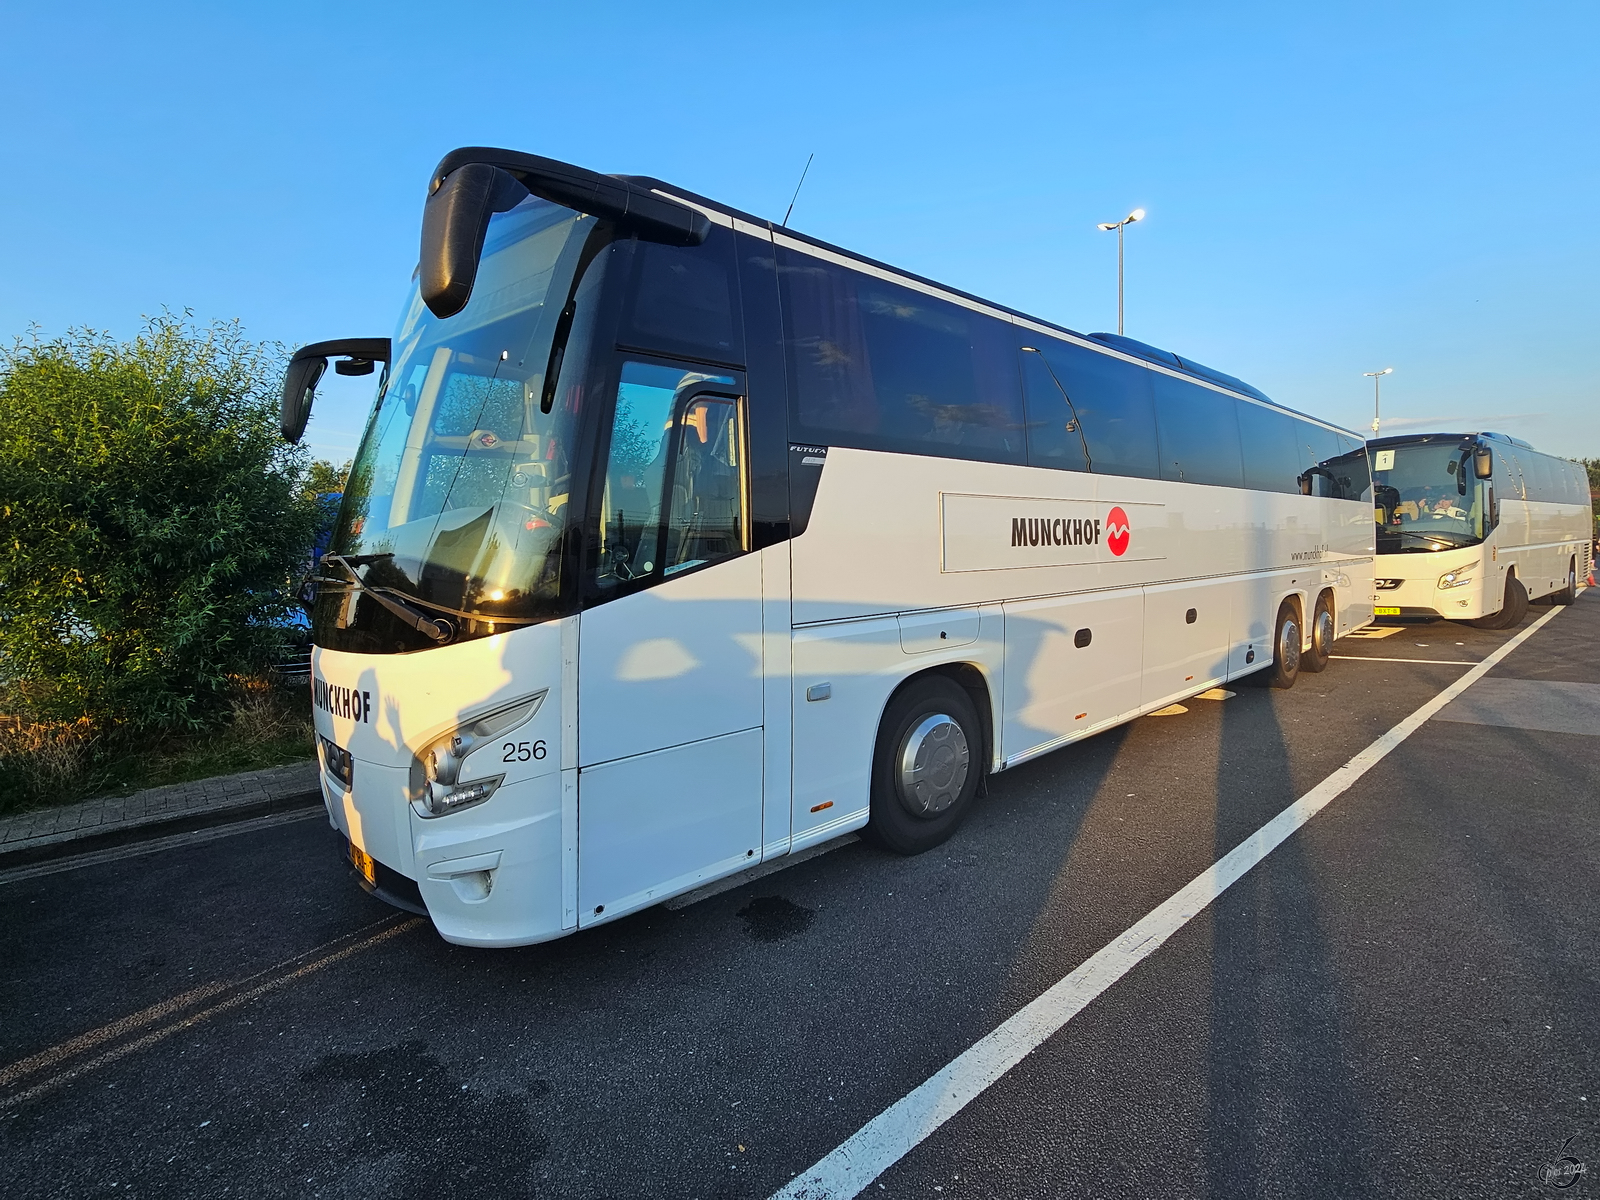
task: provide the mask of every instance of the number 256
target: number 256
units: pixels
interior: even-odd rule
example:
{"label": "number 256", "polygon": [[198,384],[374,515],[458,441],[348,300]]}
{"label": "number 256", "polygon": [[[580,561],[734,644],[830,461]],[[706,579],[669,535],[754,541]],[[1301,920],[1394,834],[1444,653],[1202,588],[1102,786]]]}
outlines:
{"label": "number 256", "polygon": [[508,742],[503,744],[503,762],[513,762],[545,759],[547,752],[546,741],[540,740],[530,743],[525,741],[521,742]]}

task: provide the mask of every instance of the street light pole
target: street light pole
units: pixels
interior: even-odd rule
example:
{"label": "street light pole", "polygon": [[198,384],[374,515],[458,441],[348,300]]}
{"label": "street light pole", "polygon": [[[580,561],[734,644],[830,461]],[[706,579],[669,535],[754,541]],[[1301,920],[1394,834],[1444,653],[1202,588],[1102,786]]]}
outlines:
{"label": "street light pole", "polygon": [[1119,336],[1124,335],[1124,229],[1126,225],[1143,219],[1146,210],[1139,208],[1134,210],[1121,221],[1113,223],[1100,223],[1097,227],[1104,232],[1115,229],[1118,234],[1118,318],[1117,331]]}
{"label": "street light pole", "polygon": [[1380,382],[1382,377],[1393,372],[1393,367],[1386,367],[1380,371],[1363,373],[1364,377],[1369,377],[1374,379],[1375,394],[1374,395],[1375,412],[1372,428],[1375,435],[1380,431]]}

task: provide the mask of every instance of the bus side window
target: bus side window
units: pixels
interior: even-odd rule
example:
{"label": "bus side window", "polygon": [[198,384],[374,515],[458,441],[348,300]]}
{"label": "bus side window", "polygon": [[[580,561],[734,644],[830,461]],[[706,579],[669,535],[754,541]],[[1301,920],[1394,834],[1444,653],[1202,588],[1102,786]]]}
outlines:
{"label": "bus side window", "polygon": [[732,232],[716,227],[701,246],[685,248],[644,241],[634,242],[627,310],[617,337],[620,346],[683,355],[731,365],[743,365],[744,350],[735,277],[734,244]]}
{"label": "bus side window", "polygon": [[612,420],[599,523],[595,582],[604,589],[653,582],[686,568],[742,551],[748,545],[744,468],[746,452],[742,410],[729,399],[679,394],[699,383],[735,386],[733,378],[640,361],[624,362]]}
{"label": "bus side window", "polygon": [[1356,500],[1366,499],[1369,495],[1372,484],[1370,462],[1363,441],[1338,433],[1337,438],[1343,451],[1337,473],[1341,484],[1341,498]]}
{"label": "bus side window", "polygon": [[1163,479],[1233,487],[1243,487],[1243,470],[1236,400],[1231,396],[1158,372],[1153,379]]}
{"label": "bus side window", "polygon": [[786,352],[792,386],[793,440],[902,453],[1020,464],[1025,463],[1024,423],[1011,326],[948,301],[781,247],[778,257]]}
{"label": "bus side window", "polygon": [[669,576],[687,568],[742,554],[749,546],[744,467],[747,441],[740,402],[719,397],[697,397],[687,403],[679,417],[664,554],[664,575]]}
{"label": "bus side window", "polygon": [[1094,473],[1149,478],[1159,478],[1155,419],[1151,387],[1152,371],[1144,366],[1072,344],[1045,339],[1035,343],[1071,398],[1087,443]]}
{"label": "bus side window", "polygon": [[1255,404],[1241,402],[1238,407],[1245,482],[1246,488],[1300,495],[1301,489],[1299,479],[1302,469],[1297,448],[1294,421],[1289,415]]}
{"label": "bus side window", "polygon": [[1091,468],[1085,453],[1085,439],[1076,411],[1042,353],[1035,349],[1026,349],[1019,352],[1023,380],[1027,430],[1028,463],[1032,466],[1085,472]]}
{"label": "bus side window", "polygon": [[1340,456],[1344,449],[1338,437],[1333,431],[1307,421],[1295,419],[1295,425],[1302,472],[1309,485],[1308,495],[1325,497],[1336,494],[1331,479],[1319,466],[1333,458]]}

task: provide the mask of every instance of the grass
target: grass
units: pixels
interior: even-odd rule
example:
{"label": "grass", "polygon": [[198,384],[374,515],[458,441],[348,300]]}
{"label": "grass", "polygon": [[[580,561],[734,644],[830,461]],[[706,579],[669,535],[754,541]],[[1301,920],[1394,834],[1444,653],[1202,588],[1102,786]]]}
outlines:
{"label": "grass", "polygon": [[97,733],[85,723],[45,725],[0,716],[0,815],[164,785],[307,760],[315,754],[308,694],[304,688],[278,689],[260,681],[246,681],[235,694],[227,721],[217,729],[166,738],[155,743],[133,742]]}

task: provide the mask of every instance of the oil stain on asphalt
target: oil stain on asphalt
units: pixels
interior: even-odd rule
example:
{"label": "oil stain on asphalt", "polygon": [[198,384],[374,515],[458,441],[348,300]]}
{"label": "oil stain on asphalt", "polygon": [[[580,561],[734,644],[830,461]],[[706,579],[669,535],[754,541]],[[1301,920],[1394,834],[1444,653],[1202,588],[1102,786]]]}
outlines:
{"label": "oil stain on asphalt", "polygon": [[815,916],[815,911],[796,904],[780,896],[768,896],[754,899],[736,914],[745,921],[747,934],[757,942],[780,942],[799,935],[808,928]]}

